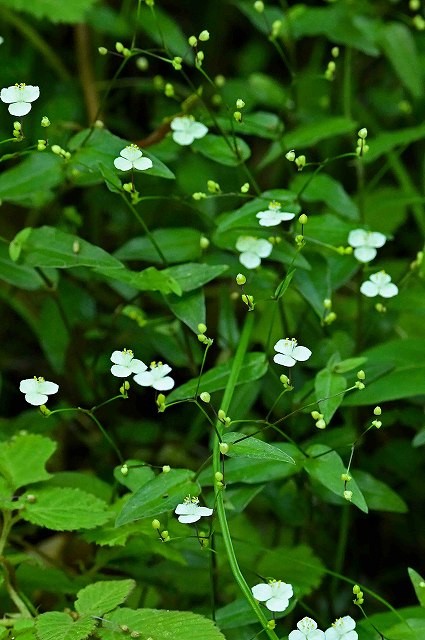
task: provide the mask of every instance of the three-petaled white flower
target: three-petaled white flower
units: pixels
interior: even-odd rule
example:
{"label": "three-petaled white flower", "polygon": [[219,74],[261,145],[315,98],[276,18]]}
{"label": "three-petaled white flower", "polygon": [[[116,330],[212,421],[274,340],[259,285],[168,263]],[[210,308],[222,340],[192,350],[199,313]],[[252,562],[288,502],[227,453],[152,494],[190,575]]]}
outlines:
{"label": "three-petaled white flower", "polygon": [[325,636],[324,632],[318,629],[317,628],[317,623],[313,619],[308,617],[305,617],[297,623],[298,629],[290,632],[287,640],[323,640]]}
{"label": "three-petaled white flower", "polygon": [[374,259],[377,253],[376,249],[382,247],[386,241],[386,236],[379,232],[372,232],[362,229],[351,230],[348,237],[348,244],[354,248],[354,257],[361,262],[366,263]]}
{"label": "three-petaled white flower", "polygon": [[8,108],[9,114],[20,117],[28,114],[31,109],[31,102],[35,101],[40,96],[40,91],[38,86],[28,85],[24,83],[17,84],[1,89],[0,98],[3,102],[9,104]]}
{"label": "three-petaled white flower", "polygon": [[172,139],[178,144],[182,146],[188,146],[196,139],[202,138],[208,133],[208,128],[204,125],[202,123],[196,122],[192,116],[183,116],[181,117],[177,117],[172,120],[170,126],[172,130]]}
{"label": "three-petaled white flower", "polygon": [[25,400],[30,404],[34,406],[40,406],[45,404],[48,399],[48,395],[54,394],[58,392],[59,386],[55,383],[47,381],[42,377],[34,377],[34,378],[22,380],[19,387],[20,391],[25,394]]}
{"label": "three-petaled white flower", "polygon": [[174,380],[170,376],[166,375],[172,370],[170,366],[161,362],[152,362],[150,366],[150,371],[146,371],[136,374],[133,379],[136,383],[142,386],[150,386],[159,391],[163,391],[170,390],[174,385]]}
{"label": "three-petaled white flower", "polygon": [[391,282],[391,277],[383,271],[370,275],[370,279],[362,283],[360,290],[365,296],[370,297],[380,296],[384,298],[390,298],[396,296],[398,293],[398,288],[395,284]]}
{"label": "three-petaled white flower", "polygon": [[259,225],[267,227],[276,226],[282,222],[291,220],[295,217],[295,213],[285,212],[281,212],[281,204],[275,201],[270,202],[267,210],[258,212],[256,216],[259,220]]}
{"label": "three-petaled white flower", "polygon": [[312,353],[311,350],[303,346],[299,346],[295,338],[291,339],[288,338],[279,340],[275,345],[274,348],[278,353],[273,358],[275,362],[284,366],[291,367],[295,365],[297,361],[304,361],[308,360]]}
{"label": "three-petaled white flower", "polygon": [[358,640],[358,633],[354,630],[356,625],[355,621],[349,616],[345,616],[342,618],[340,618],[335,621],[330,628],[325,631],[325,640]]}
{"label": "three-petaled white flower", "polygon": [[236,243],[236,249],[241,252],[239,260],[246,268],[251,269],[258,267],[261,263],[261,259],[269,256],[273,249],[273,245],[268,240],[260,239],[250,236],[240,236]]}
{"label": "three-petaled white flower", "polygon": [[199,499],[196,497],[187,496],[182,504],[178,504],[175,510],[176,515],[178,515],[178,520],[182,523],[186,523],[188,524],[196,522],[202,517],[211,516],[213,512],[213,509],[205,507],[199,506]]}
{"label": "three-petaled white flower", "polygon": [[292,585],[280,581],[272,580],[268,584],[264,583],[259,584],[251,588],[251,590],[255,599],[261,602],[265,602],[266,607],[271,611],[277,612],[284,611],[288,606],[289,600],[293,595],[293,590]]}
{"label": "three-petaled white flower", "polygon": [[114,165],[118,170],[127,171],[131,169],[144,170],[150,169],[153,165],[152,161],[148,158],[143,156],[142,152],[137,145],[131,144],[120,151],[120,157],[114,158]]}
{"label": "three-petaled white flower", "polygon": [[138,374],[147,370],[147,367],[141,360],[134,358],[133,350],[125,349],[122,351],[114,351],[111,356],[110,360],[114,363],[111,368],[111,372],[114,376],[122,378],[127,377],[133,374]]}

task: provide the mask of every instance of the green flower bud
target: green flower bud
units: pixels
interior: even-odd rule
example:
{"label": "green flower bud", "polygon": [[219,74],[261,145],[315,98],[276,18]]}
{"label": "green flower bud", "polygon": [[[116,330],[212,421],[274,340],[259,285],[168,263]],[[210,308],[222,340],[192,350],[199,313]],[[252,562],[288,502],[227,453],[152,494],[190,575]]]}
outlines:
{"label": "green flower bud", "polygon": [[348,473],[344,473],[342,474],[341,475],[341,480],[345,482],[347,482],[351,481],[352,478],[351,477]]}
{"label": "green flower bud", "polygon": [[98,53],[103,56],[106,55],[107,55],[108,51],[106,47],[100,46],[102,47],[98,47]]}
{"label": "green flower bud", "polygon": [[244,183],[241,187],[240,189],[241,193],[246,193],[248,192],[250,187],[249,183]]}
{"label": "green flower bud", "polygon": [[215,474],[215,479],[217,482],[221,482],[224,478],[223,473],[222,473],[218,471]]}
{"label": "green flower bud", "polygon": [[43,116],[41,120],[41,126],[47,128],[45,127],[49,127],[51,123],[48,117],[47,116]]}
{"label": "green flower bud", "polygon": [[338,58],[340,52],[339,47],[336,46],[331,49],[331,51],[332,57],[337,58]]}
{"label": "green flower bud", "polygon": [[237,109],[241,109],[245,106],[245,102],[241,99],[237,99],[236,102],[236,107]]}
{"label": "green flower bud", "polygon": [[367,137],[368,133],[367,129],[365,128],[361,128],[358,132],[358,137],[364,140]]}
{"label": "green flower bud", "polygon": [[188,42],[189,46],[194,47],[198,46],[197,45],[197,38],[193,35],[188,38]]}
{"label": "green flower bud", "polygon": [[160,529],[160,521],[158,519],[154,519],[151,524],[153,529],[157,530]]}
{"label": "green flower bud", "polygon": [[207,30],[203,30],[198,36],[200,41],[204,42],[209,40],[210,36],[209,32]]}
{"label": "green flower bud", "polygon": [[203,250],[207,249],[210,245],[210,241],[207,237],[203,236],[201,236],[199,242],[200,249]]}
{"label": "green flower bud", "polygon": [[242,120],[242,115],[240,111],[235,111],[233,114],[235,121],[240,123]]}
{"label": "green flower bud", "polygon": [[382,410],[381,407],[377,406],[374,409],[373,413],[377,416],[382,414]]}
{"label": "green flower bud", "polygon": [[363,370],[359,370],[357,373],[357,376],[358,380],[364,380],[366,376],[364,371]]}
{"label": "green flower bud", "polygon": [[170,472],[171,468],[169,465],[163,465],[162,470],[163,473],[166,474]]}
{"label": "green flower bud", "polygon": [[120,42],[116,42],[115,45],[116,50],[118,53],[122,53],[124,49],[124,47],[122,43]]}
{"label": "green flower bud", "polygon": [[306,159],[305,155],[301,155],[295,158],[295,164],[297,165],[298,169],[298,171],[302,171],[306,163]]}
{"label": "green flower bud", "polygon": [[318,429],[325,429],[326,427],[326,422],[322,419],[321,419],[317,421],[315,425]]}
{"label": "green flower bud", "polygon": [[295,160],[296,156],[295,152],[294,150],[290,150],[285,154],[285,158],[289,161],[292,162]]}
{"label": "green flower bud", "polygon": [[254,9],[259,13],[265,12],[264,11],[264,2],[261,0],[256,0],[254,3]]}
{"label": "green flower bud", "polygon": [[344,499],[345,498],[347,501],[351,501],[352,500],[353,492],[348,490],[347,490],[343,492]]}
{"label": "green flower bud", "polygon": [[219,445],[219,447],[220,451],[223,455],[228,453],[229,449],[229,445],[227,443],[223,442],[222,441]]}
{"label": "green flower bud", "polygon": [[147,58],[143,56],[139,56],[136,60],[136,66],[138,70],[142,71],[146,71],[149,67],[149,62]]}
{"label": "green flower bud", "polygon": [[170,83],[166,83],[164,89],[164,93],[166,97],[174,97],[174,88],[172,84]]}
{"label": "green flower bud", "polygon": [[308,222],[308,216],[305,214],[301,214],[299,217],[299,221],[303,226],[307,224]]}
{"label": "green flower bud", "polygon": [[205,193],[201,192],[196,192],[192,194],[192,198],[197,201],[201,201],[199,200],[204,199],[208,196]]}
{"label": "green flower bud", "polygon": [[203,323],[199,323],[197,326],[198,331],[201,333],[205,333],[207,330],[207,326]]}
{"label": "green flower bud", "polygon": [[127,476],[129,471],[127,464],[123,464],[120,470],[120,471],[123,476]]}
{"label": "green flower bud", "polygon": [[207,392],[202,392],[200,395],[200,399],[205,403],[210,403],[211,397],[209,393]]}

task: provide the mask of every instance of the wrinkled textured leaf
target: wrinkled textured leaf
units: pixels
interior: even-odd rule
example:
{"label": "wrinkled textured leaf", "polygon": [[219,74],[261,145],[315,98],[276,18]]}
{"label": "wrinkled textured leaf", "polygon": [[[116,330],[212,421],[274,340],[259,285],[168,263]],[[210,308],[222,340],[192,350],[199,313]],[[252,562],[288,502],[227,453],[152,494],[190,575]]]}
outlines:
{"label": "wrinkled textured leaf", "polygon": [[45,465],[56,449],[56,443],[51,439],[35,434],[26,434],[17,436],[8,442],[2,444],[0,448],[0,472],[6,480],[12,491],[24,486],[49,479],[50,475],[45,469]]}
{"label": "wrinkled textured leaf", "polygon": [[121,580],[101,581],[90,584],[78,592],[75,604],[75,610],[82,615],[87,615],[100,616],[114,609],[125,601],[136,585],[134,580],[129,579],[127,580]]}
{"label": "wrinkled textured leaf", "polygon": [[49,612],[39,615],[36,621],[36,632],[39,640],[83,640],[88,637],[97,626],[98,621],[89,616],[82,617],[75,621],[66,613],[56,611],[54,612]]}

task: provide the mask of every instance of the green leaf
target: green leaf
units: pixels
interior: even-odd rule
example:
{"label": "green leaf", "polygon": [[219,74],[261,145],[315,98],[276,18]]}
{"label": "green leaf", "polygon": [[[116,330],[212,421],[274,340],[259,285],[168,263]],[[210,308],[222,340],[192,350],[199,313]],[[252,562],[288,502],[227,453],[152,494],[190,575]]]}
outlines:
{"label": "green leaf", "polygon": [[388,638],[393,638],[399,640],[423,640],[425,633],[425,620],[418,618],[407,618],[404,622],[398,623],[384,632]]}
{"label": "green leaf", "polygon": [[[210,393],[224,389],[227,383],[233,363],[233,358],[226,363],[212,368],[200,377],[199,393],[206,391]],[[266,357],[264,353],[251,353],[246,355],[242,364],[237,384],[238,385],[261,378],[266,372],[268,367]],[[198,378],[194,378],[176,389],[167,396],[167,402],[193,397],[198,386]]]}
{"label": "green leaf", "polygon": [[416,595],[421,606],[425,608],[425,581],[423,577],[413,569],[409,567],[408,570],[409,577],[411,581],[415,591]]}
{"label": "green leaf", "polygon": [[[78,184],[90,185],[100,182],[104,179],[109,189],[115,192],[123,191],[119,186],[118,172],[116,173],[117,179],[113,179],[111,172],[116,171],[113,163],[115,158],[119,156],[121,150],[131,143],[114,135],[106,129],[95,129],[85,143],[85,141],[91,130],[85,129],[74,136],[69,143],[69,149],[74,152],[69,162],[68,167],[71,177]],[[151,159],[153,164],[152,168],[139,172],[135,171],[136,180],[140,174],[146,174],[168,179],[174,179],[174,174],[157,158],[143,149],[142,154]],[[79,178],[73,175],[74,169],[80,172]],[[124,174],[131,176],[128,172]]]}
{"label": "green leaf", "polygon": [[406,513],[408,508],[404,500],[385,483],[377,479],[365,471],[353,470],[357,483],[365,498],[369,509],[398,513]]}
{"label": "green leaf", "polygon": [[[309,447],[307,452],[310,457],[305,462],[305,469],[310,476],[338,496],[343,500],[344,483],[340,476],[347,471],[339,455],[334,451],[329,451],[328,446],[319,444]],[[352,478],[347,489],[353,492],[351,502],[367,514],[368,508],[365,499],[354,478]]]}
{"label": "green leaf", "polygon": [[25,507],[21,512],[21,517],[28,522],[57,531],[69,531],[93,528],[106,522],[110,516],[106,509],[106,503],[93,495],[77,489],[56,487],[52,488],[34,489],[31,493],[35,500],[25,502]]}
{"label": "green leaf", "polygon": [[[157,229],[151,232],[151,234],[157,243],[168,263],[173,263],[186,262],[198,259],[201,255],[200,244],[201,232],[195,229],[184,227],[177,228]],[[162,262],[156,250],[151,241],[147,236],[132,238],[115,252],[114,255],[118,260],[140,260],[146,262]]]}
{"label": "green leaf", "polygon": [[203,138],[196,141],[191,145],[193,149],[202,155],[220,164],[227,166],[237,166],[248,159],[251,154],[249,146],[242,139],[237,137],[233,138],[229,138],[230,142],[230,147],[223,137],[211,134],[209,134]]}
{"label": "green leaf", "polygon": [[140,291],[159,291],[165,295],[172,293],[178,295],[182,295],[182,290],[179,284],[166,269],[159,270],[154,267],[149,267],[140,272],[136,272],[125,269],[122,264],[122,268],[114,268],[102,267],[96,268],[96,273],[102,276],[107,280],[111,279],[120,281]]}
{"label": "green leaf", "polygon": [[380,133],[375,137],[368,139],[369,151],[364,157],[363,161],[367,164],[372,162],[399,146],[404,147],[410,145],[411,143],[425,138],[425,123],[412,127],[407,127],[403,129],[399,129],[394,131],[387,131]]}
{"label": "green leaf", "polygon": [[56,449],[56,443],[51,439],[35,434],[16,435],[10,442],[2,443],[0,450],[0,472],[6,480],[12,492],[23,486],[46,480],[50,478],[50,474],[45,470],[45,465]]}
{"label": "green leaf", "polygon": [[225,640],[223,635],[215,625],[213,621],[198,614],[190,612],[148,609],[132,609],[120,608],[106,617],[115,624],[102,626],[98,631],[98,635],[104,640],[122,640],[122,633],[120,625],[127,625],[133,632],[138,631],[145,639],[150,637],[156,640],[188,640]]}
{"label": "green leaf", "polygon": [[166,269],[161,272],[169,276],[179,284],[183,292],[187,292],[195,290],[214,279],[228,270],[228,265],[212,265],[196,263],[185,263],[185,264],[174,266]]}
{"label": "green leaf", "polygon": [[201,289],[183,294],[180,298],[174,295],[171,295],[166,298],[166,302],[174,315],[188,326],[193,331],[198,334],[198,324],[207,322],[206,321],[205,295]]}
{"label": "green leaf", "polygon": [[174,17],[168,15],[161,7],[155,6],[155,12],[152,11],[150,6],[142,5],[138,10],[138,20],[137,25],[143,33],[150,37],[152,41],[162,48],[165,41],[167,44],[167,49],[177,55],[185,57],[185,64],[191,64],[189,57],[187,55],[187,38]]}
{"label": "green leaf", "polygon": [[425,341],[420,338],[409,338],[390,341],[367,350],[362,355],[368,359],[364,369],[366,374],[365,389],[347,396],[344,401],[344,405],[351,406],[367,405],[371,404],[375,405],[381,402],[406,398],[425,393]]}
{"label": "green leaf", "polygon": [[336,411],[341,404],[344,398],[344,392],[347,387],[347,382],[345,378],[339,374],[331,372],[326,368],[316,374],[315,381],[315,390],[316,396],[319,406],[319,412],[323,414],[325,423],[328,424]]}
{"label": "green leaf", "polygon": [[36,624],[36,631],[38,640],[84,640],[93,632],[99,622],[91,617],[82,617],[75,621],[69,614],[56,611],[41,614],[37,617]]}
{"label": "green leaf", "polygon": [[320,142],[329,138],[345,134],[354,132],[357,126],[355,122],[349,119],[342,117],[328,117],[299,127],[293,131],[285,133],[282,140],[284,147],[284,151],[280,150],[282,155],[287,151],[294,149],[310,148]]}
{"label": "green leaf", "polygon": [[185,469],[173,469],[168,473],[162,473],[147,483],[134,493],[125,504],[116,521],[116,527],[143,518],[150,517],[154,517],[164,512],[175,508],[177,504],[182,503],[185,497],[189,495],[199,495],[200,491],[199,484],[193,480],[194,473]]}
{"label": "green leaf", "polygon": [[353,358],[349,358],[338,362],[332,366],[332,371],[335,373],[342,374],[346,373],[355,369],[358,369],[368,360],[364,357],[357,357]]}
{"label": "green leaf", "polygon": [[425,428],[422,428],[414,437],[412,442],[412,446],[416,448],[424,445],[425,443]]}
{"label": "green leaf", "polygon": [[42,288],[44,288],[45,284],[40,275],[32,268],[25,265],[19,265],[10,258],[8,251],[7,246],[2,244],[0,247],[0,280],[24,290],[36,290]]}
{"label": "green leaf", "polygon": [[41,206],[52,199],[53,195],[53,188],[60,184],[63,179],[63,161],[52,153],[47,152],[43,153],[37,152],[32,154],[17,165],[3,172],[0,176],[0,199],[4,201],[26,206],[35,207]]}
{"label": "green leaf", "polygon": [[[324,173],[318,173],[311,181],[302,193],[301,198],[307,202],[315,202],[319,201],[324,203],[331,209],[337,212],[343,218],[354,221],[359,219],[359,212],[357,206],[347,193],[341,183]],[[291,183],[291,189],[295,192],[299,192],[310,179],[310,175],[302,173],[297,175]]]}
{"label": "green leaf", "polygon": [[400,22],[386,22],[380,29],[378,33],[379,40],[384,52],[394,69],[400,81],[415,98],[419,98],[423,96],[422,75],[422,67],[420,59],[411,30],[405,25]]}
{"label": "green leaf", "polygon": [[114,477],[118,482],[129,489],[134,492],[151,480],[155,477],[155,474],[151,467],[146,465],[138,460],[127,460],[125,464],[128,466],[128,473],[124,476],[121,470],[123,465],[120,465],[114,469]]}
{"label": "green leaf", "polygon": [[75,610],[81,615],[101,616],[111,611],[123,603],[127,598],[136,585],[135,581],[131,579],[121,580],[101,581],[90,584],[78,592],[75,604]]}
{"label": "green leaf", "polygon": [[[242,122],[236,125],[238,135],[254,135],[261,138],[268,139],[275,139],[283,129],[283,123],[276,114],[262,111],[251,113],[243,114]],[[227,131],[231,131],[236,127],[229,122],[229,118],[223,118],[219,117],[217,120],[222,130]]]}
{"label": "green leaf", "polygon": [[229,449],[226,455],[231,458],[240,456],[255,459],[285,462],[295,464],[294,459],[278,448],[259,439],[252,436],[246,437],[246,435],[236,432],[225,432],[222,438],[224,443],[229,444]]}

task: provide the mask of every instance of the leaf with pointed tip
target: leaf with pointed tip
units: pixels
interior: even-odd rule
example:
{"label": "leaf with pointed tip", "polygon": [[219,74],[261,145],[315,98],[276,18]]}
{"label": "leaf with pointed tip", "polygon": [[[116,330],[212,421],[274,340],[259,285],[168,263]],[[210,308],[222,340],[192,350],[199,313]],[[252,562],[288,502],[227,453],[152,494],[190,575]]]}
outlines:
{"label": "leaf with pointed tip", "polygon": [[0,472],[6,480],[12,492],[21,487],[49,479],[50,475],[45,469],[45,465],[56,449],[56,443],[52,440],[43,436],[34,434],[25,434],[17,436],[8,442],[2,444],[0,451]]}
{"label": "leaf with pointed tip", "polygon": [[77,599],[75,603],[75,610],[79,613],[83,615],[101,616],[111,611],[123,603],[127,598],[136,585],[135,581],[131,579],[121,580],[101,581],[90,584],[79,591],[77,595]]}
{"label": "leaf with pointed tip", "polygon": [[97,626],[97,621],[89,616],[80,617],[76,622],[66,613],[56,611],[41,614],[37,619],[36,624],[36,632],[39,640],[83,640],[89,636]]}

